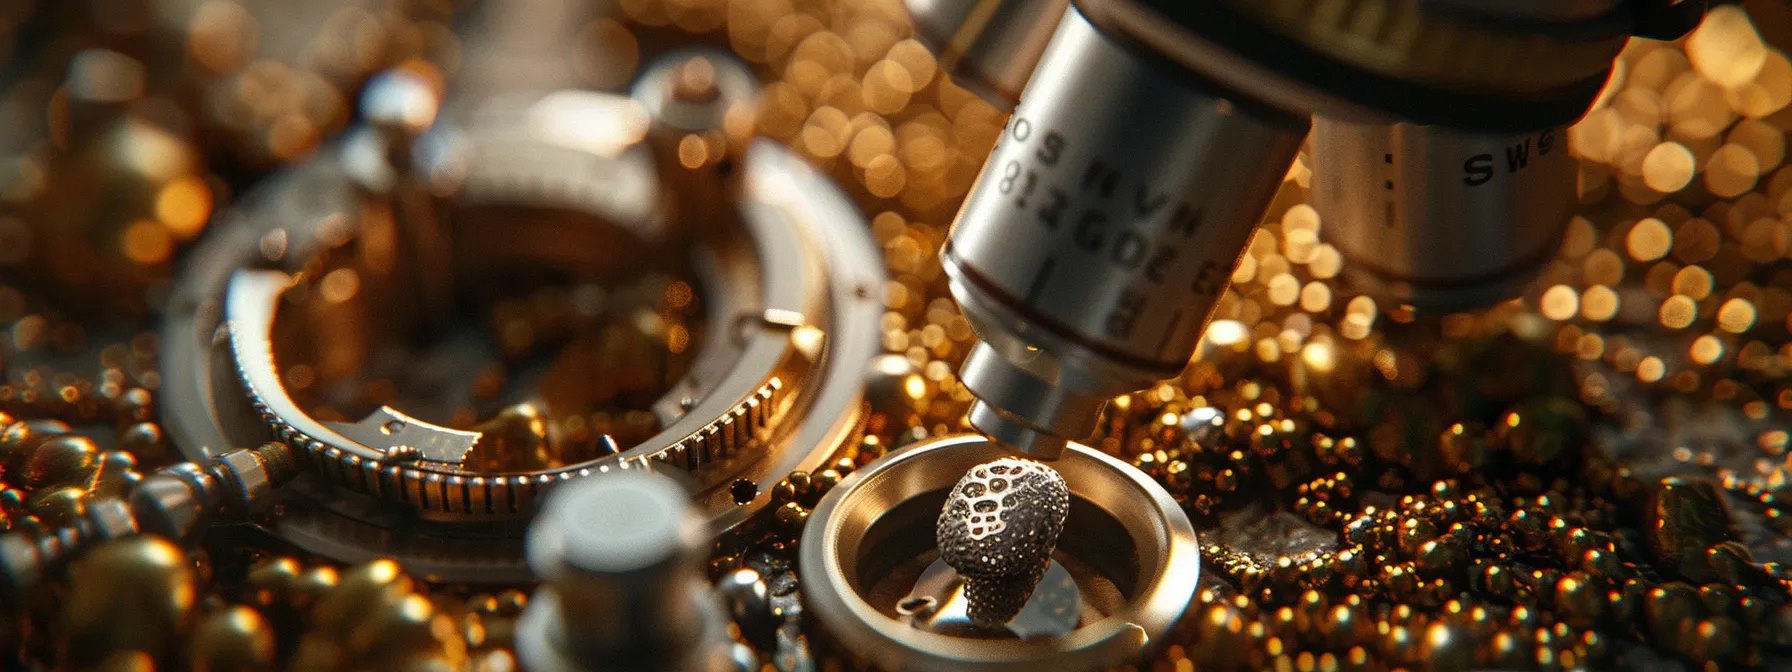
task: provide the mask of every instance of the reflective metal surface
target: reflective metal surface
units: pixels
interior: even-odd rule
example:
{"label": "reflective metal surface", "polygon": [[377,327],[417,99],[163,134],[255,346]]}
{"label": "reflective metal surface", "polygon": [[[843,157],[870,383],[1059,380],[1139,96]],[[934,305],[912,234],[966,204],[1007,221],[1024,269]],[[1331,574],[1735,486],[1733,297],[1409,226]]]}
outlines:
{"label": "reflective metal surface", "polygon": [[977,92],[999,108],[1010,109],[1019,98],[1070,2],[1066,0],[907,0],[905,4],[914,22],[916,34],[940,59],[941,65],[968,88]]}
{"label": "reflective metal surface", "polygon": [[1068,440],[1086,438],[1105,399],[1174,375],[1184,367],[1257,219],[1298,148],[1305,120],[1231,102],[1123,49],[1073,11],[1066,16],[1032,83],[956,221],[942,254],[956,297],[984,342],[968,358],[961,377],[980,400],[971,413],[973,426],[1025,453],[1051,460]]}
{"label": "reflective metal surface", "polygon": [[721,606],[697,571],[709,535],[702,517],[690,507],[685,491],[671,479],[642,471],[621,471],[584,480],[559,492],[529,528],[528,555],[533,571],[543,582],[519,620],[518,656],[533,670],[657,670],[702,671],[731,669]]}
{"label": "reflective metal surface", "polygon": [[909,591],[905,587],[884,598],[874,593],[874,584],[909,557],[925,557],[933,542],[933,520],[952,485],[971,467],[1004,455],[1005,449],[981,437],[959,436],[921,441],[869,464],[839,484],[817,505],[799,549],[805,595],[831,637],[854,656],[884,669],[1021,670],[1046,665],[1059,669],[1091,669],[1118,664],[1155,645],[1188,606],[1201,571],[1200,549],[1186,517],[1172,499],[1139,471],[1098,451],[1073,445],[1053,465],[1071,486],[1070,515],[1057,553],[1089,566],[1079,585],[1096,576],[1121,587],[1119,600],[1066,634],[1025,639],[991,639],[947,635],[910,627],[894,603]]}
{"label": "reflective metal surface", "polygon": [[[392,534],[405,538],[399,557],[415,572],[470,581],[512,581],[524,572],[515,526],[413,520],[404,511],[452,521],[515,519],[532,513],[535,499],[564,480],[632,464],[688,473],[717,530],[733,529],[770,503],[771,486],[791,470],[816,468],[861,430],[864,363],[875,353],[877,303],[871,291],[883,282],[858,216],[837,189],[777,146],[762,142],[743,155],[727,207],[735,224],[702,232],[690,258],[713,327],[693,351],[689,374],[667,386],[653,406],[661,429],[641,443],[526,472],[460,464],[469,447],[498,438],[419,421],[390,431],[390,418],[369,431],[315,419],[287,394],[273,343],[296,339],[294,328],[329,330],[345,318],[313,324],[315,311],[297,310],[281,297],[297,286],[312,297],[320,290],[298,282],[318,254],[356,231],[346,227],[356,192],[341,173],[379,168],[357,158],[357,135],[340,149],[294,171],[293,182],[276,182],[196,254],[180,285],[181,309],[167,322],[169,358],[191,374],[170,377],[168,393],[193,401],[177,406],[169,425],[192,456],[202,460],[206,447],[281,435],[312,454],[313,478],[276,528],[281,535],[333,557],[356,559],[392,552]],[[521,264],[616,276],[640,267],[671,234],[661,202],[669,185],[658,178],[628,98],[564,91],[519,109],[504,106],[471,112],[420,140],[419,173],[451,195],[441,215],[495,207],[563,209],[596,219],[462,220],[453,229],[462,292],[481,276]],[[336,340],[329,347],[375,353],[383,320],[354,317],[354,305],[333,311],[371,325],[366,342]],[[292,198],[346,196],[340,203],[286,212],[276,207]],[[244,263],[287,270],[245,272],[236,286],[225,282],[232,267]],[[308,346],[282,349],[289,358],[323,350]],[[380,285],[369,274],[363,295],[379,297]],[[221,324],[231,337],[214,341]]]}
{"label": "reflective metal surface", "polygon": [[1558,129],[1506,136],[1488,136],[1444,128],[1408,125],[1362,126],[1320,119],[1315,120],[1311,139],[1314,174],[1312,201],[1321,218],[1320,238],[1336,246],[1349,262],[1351,282],[1389,303],[1442,313],[1481,308],[1512,298],[1538,274],[1560,242],[1576,198],[1576,164],[1567,147],[1567,134]]}

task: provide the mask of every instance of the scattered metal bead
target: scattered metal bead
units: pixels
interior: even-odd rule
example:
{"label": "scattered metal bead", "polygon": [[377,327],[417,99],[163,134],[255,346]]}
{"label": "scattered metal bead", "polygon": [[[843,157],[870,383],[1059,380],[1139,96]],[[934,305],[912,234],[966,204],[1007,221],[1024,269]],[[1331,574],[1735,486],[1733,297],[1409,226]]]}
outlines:
{"label": "scattered metal bead", "polygon": [[235,606],[213,613],[201,620],[189,640],[187,659],[194,672],[244,672],[269,669],[276,665],[275,639],[271,626],[251,607]]}
{"label": "scattered metal bead", "polygon": [[95,665],[117,651],[142,651],[163,665],[174,663],[181,636],[193,625],[196,589],[192,563],[182,549],[159,537],[143,536],[103,544],[85,555],[70,571],[71,592],[62,615],[66,637],[64,659],[75,665]]}

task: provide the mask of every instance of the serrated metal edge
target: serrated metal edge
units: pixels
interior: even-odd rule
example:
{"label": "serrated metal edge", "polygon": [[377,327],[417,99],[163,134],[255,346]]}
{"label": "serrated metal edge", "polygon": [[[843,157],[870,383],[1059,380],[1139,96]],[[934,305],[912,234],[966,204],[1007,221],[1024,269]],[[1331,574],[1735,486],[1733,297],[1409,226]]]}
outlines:
{"label": "serrated metal edge", "polygon": [[751,394],[733,404],[728,411],[684,437],[658,449],[617,459],[603,459],[577,466],[523,474],[482,475],[410,465],[384,464],[342,451],[307,434],[273,413],[252,389],[249,394],[253,406],[277,438],[300,452],[313,474],[340,487],[431,512],[470,516],[519,514],[531,511],[535,501],[558,483],[615,469],[676,469],[695,474],[709,464],[734,457],[765,436],[783,415],[790,390],[781,377],[773,376]]}

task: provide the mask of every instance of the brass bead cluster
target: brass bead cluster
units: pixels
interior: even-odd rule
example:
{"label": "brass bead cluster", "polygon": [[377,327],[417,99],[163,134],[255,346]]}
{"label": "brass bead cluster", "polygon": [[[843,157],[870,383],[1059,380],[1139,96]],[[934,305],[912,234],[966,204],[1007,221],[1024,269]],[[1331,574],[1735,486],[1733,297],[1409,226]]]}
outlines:
{"label": "brass bead cluster", "polygon": [[71,524],[85,514],[87,502],[94,497],[119,497],[129,492],[142,477],[137,468],[137,458],[132,453],[120,450],[101,450],[91,438],[72,431],[68,424],[55,420],[24,421],[0,412],[0,524],[8,531],[17,530],[38,534]]}

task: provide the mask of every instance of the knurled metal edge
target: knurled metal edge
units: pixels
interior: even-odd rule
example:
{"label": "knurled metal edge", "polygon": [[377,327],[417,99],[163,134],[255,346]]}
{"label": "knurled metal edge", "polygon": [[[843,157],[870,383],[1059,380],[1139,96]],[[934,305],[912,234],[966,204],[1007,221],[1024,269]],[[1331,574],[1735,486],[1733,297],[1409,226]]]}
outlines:
{"label": "knurled metal edge", "polygon": [[789,387],[775,374],[753,393],[735,403],[727,412],[686,436],[658,450],[619,459],[607,458],[568,467],[525,474],[481,475],[452,470],[384,463],[349,453],[304,433],[272,411],[254,388],[247,391],[254,409],[277,438],[302,455],[311,473],[334,485],[425,511],[466,516],[510,515],[532,511],[534,503],[560,482],[617,469],[645,469],[676,468],[693,474],[705,466],[737,455],[765,436],[788,409]]}
{"label": "knurled metal edge", "polygon": [[429,467],[432,462],[397,462],[369,447],[361,455],[306,432],[276,411],[268,398],[285,396],[284,391],[262,390],[257,380],[279,380],[276,372],[250,372],[251,363],[272,365],[271,352],[248,357],[241,347],[272,348],[267,333],[241,333],[244,328],[268,329],[271,325],[226,322],[231,364],[252,412],[269,428],[275,440],[287,443],[314,475],[328,483],[427,512],[457,516],[503,516],[531,512],[534,502],[559,482],[616,469],[678,468],[694,474],[707,465],[734,457],[764,437],[790,407],[790,386],[783,381],[791,351],[787,348],[780,362],[774,364],[762,383],[691,433],[656,449],[637,446],[622,454],[561,468],[528,473],[484,475],[461,471],[453,466]]}

